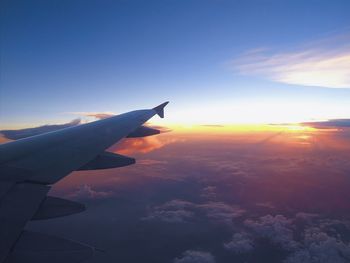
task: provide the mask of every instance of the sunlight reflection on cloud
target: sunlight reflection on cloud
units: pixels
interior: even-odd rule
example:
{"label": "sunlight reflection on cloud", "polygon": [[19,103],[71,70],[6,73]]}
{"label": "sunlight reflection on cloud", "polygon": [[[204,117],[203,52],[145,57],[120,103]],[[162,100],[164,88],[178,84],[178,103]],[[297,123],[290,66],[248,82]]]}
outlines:
{"label": "sunlight reflection on cloud", "polygon": [[115,152],[122,154],[126,154],[143,153],[147,153],[161,148],[168,144],[176,142],[176,138],[170,138],[159,136],[155,136],[151,137],[135,138],[128,139],[124,139],[120,142],[118,144],[114,145],[108,149],[108,151]]}

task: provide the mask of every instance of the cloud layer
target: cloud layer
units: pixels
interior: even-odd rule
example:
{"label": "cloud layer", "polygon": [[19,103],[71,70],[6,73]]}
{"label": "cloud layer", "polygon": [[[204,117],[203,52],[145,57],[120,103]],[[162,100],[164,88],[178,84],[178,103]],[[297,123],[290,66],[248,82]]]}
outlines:
{"label": "cloud layer", "polygon": [[332,130],[304,129],[281,133],[272,137],[275,132],[265,131],[224,136],[200,133],[180,134],[168,133],[155,137],[159,141],[143,141],[134,146],[131,139],[122,144],[119,152],[135,147],[136,158],[141,161],[126,168],[75,172],[54,186],[51,195],[77,199],[89,207],[84,214],[66,218],[60,222],[40,222],[33,231],[42,231],[56,229],[69,234],[69,238],[80,240],[87,243],[93,241],[106,247],[107,253],[96,255],[95,262],[152,262],[156,263],[217,262],[224,263],[239,262],[322,263],[329,262],[342,263],[349,262],[350,220],[349,213],[350,209],[349,198],[350,144],[348,138],[338,136],[345,128]]}

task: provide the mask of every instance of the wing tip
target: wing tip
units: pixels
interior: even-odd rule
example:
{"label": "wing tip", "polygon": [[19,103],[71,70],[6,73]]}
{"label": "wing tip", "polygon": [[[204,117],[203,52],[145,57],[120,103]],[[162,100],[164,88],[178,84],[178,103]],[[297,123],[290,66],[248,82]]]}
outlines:
{"label": "wing tip", "polygon": [[164,110],[165,106],[170,102],[168,101],[165,102],[159,105],[152,109],[155,110],[158,115],[162,118],[164,118]]}

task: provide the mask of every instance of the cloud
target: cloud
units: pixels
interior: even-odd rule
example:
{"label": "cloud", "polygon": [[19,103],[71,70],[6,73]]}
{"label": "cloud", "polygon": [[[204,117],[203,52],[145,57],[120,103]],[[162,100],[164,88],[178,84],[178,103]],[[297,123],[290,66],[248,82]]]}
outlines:
{"label": "cloud", "polygon": [[146,159],[139,159],[141,160],[137,160],[137,164],[146,165],[165,165],[169,162],[167,161],[162,160]]}
{"label": "cloud", "polygon": [[97,191],[92,189],[92,187],[86,184],[80,186],[78,190],[68,196],[72,197],[70,198],[81,199],[102,199],[107,198],[113,195],[113,192],[109,191]]}
{"label": "cloud", "polygon": [[187,221],[192,218],[193,218],[194,214],[193,212],[184,210],[185,209],[179,209],[174,211],[170,210],[169,211],[163,210],[156,210],[147,216],[141,219],[146,220],[157,220],[170,223],[182,223]]}
{"label": "cloud", "polygon": [[145,127],[146,126],[150,128],[156,129],[160,131],[160,133],[165,133],[170,132],[173,130],[169,128],[164,126],[156,125],[151,125],[147,123],[146,123]]}
{"label": "cloud", "polygon": [[202,204],[198,205],[198,209],[199,208],[206,212],[207,217],[213,221],[215,222],[224,223],[230,225],[232,224],[232,220],[235,218],[241,217],[245,212],[245,210],[235,205],[229,205],[222,202],[208,202],[210,203]]}
{"label": "cloud", "polygon": [[282,215],[270,216],[272,215],[267,215],[262,217],[255,221],[250,219],[245,220],[244,225],[255,232],[259,237],[263,237],[269,239],[275,244],[280,246],[284,249],[289,250],[294,250],[298,244],[294,241],[294,237],[292,220],[288,219]]}
{"label": "cloud", "polygon": [[345,221],[322,219],[316,214],[300,212],[291,218],[287,218],[282,215],[273,216],[269,215],[263,216],[256,220],[247,219],[244,221],[245,231],[234,234],[231,241],[223,244],[225,248],[236,253],[243,253],[251,251],[255,248],[254,242],[260,238],[265,238],[271,241],[272,243],[289,252],[283,263],[329,263],[327,262],[341,263],[350,262],[350,245],[342,235],[350,230],[350,223]]}
{"label": "cloud", "polygon": [[0,133],[4,135],[7,139],[15,140],[41,134],[58,130],[65,128],[72,127],[80,124],[82,120],[78,119],[75,119],[71,121],[71,122],[63,124],[50,125],[46,125],[32,128],[28,128],[16,130],[4,130],[0,131]]}
{"label": "cloud", "polygon": [[175,258],[173,262],[176,263],[215,263],[215,259],[213,255],[209,252],[199,251],[188,250],[184,252],[180,258]]}
{"label": "cloud", "polygon": [[195,212],[191,211],[195,206],[196,205],[192,203],[187,201],[174,199],[159,206],[154,207],[152,211],[148,214],[148,216],[141,218],[144,220],[156,220],[171,223],[181,223],[186,222],[193,218],[194,217],[194,213]]}
{"label": "cloud", "polygon": [[158,149],[163,147],[168,144],[175,142],[177,140],[174,138],[168,138],[149,136],[150,137],[133,138],[129,139],[125,139],[114,145],[108,149],[110,151],[128,155],[136,153],[147,153]]}
{"label": "cloud", "polygon": [[319,217],[319,215],[317,214],[312,213],[298,212],[295,216],[295,220],[303,223],[310,224],[311,224],[314,219]]}
{"label": "cloud", "polygon": [[206,198],[204,199],[215,200],[217,197],[217,187],[213,186],[208,186],[202,189],[201,197]]}
{"label": "cloud", "polygon": [[[193,140],[187,139],[186,143],[178,143],[146,155],[139,155],[152,164],[153,160],[168,161],[167,164],[131,166],[126,168],[76,173],[66,179],[64,183],[67,188],[65,196],[74,188],[82,184],[89,184],[95,192],[101,191],[118,193],[120,202],[108,202],[95,213],[99,216],[112,206],[115,216],[119,223],[109,222],[121,230],[106,231],[105,236],[118,236],[122,242],[130,239],[129,235],[124,236],[125,229],[136,229],[131,237],[135,241],[140,240],[138,250],[145,253],[148,261],[155,262],[160,258],[171,263],[175,257],[182,259],[181,253],[187,249],[210,251],[215,255],[217,261],[255,261],[280,262],[296,253],[308,253],[309,247],[304,241],[304,228],[320,225],[312,223],[321,220],[310,214],[300,214],[293,217],[286,216],[302,211],[310,213],[319,213],[320,217],[346,217],[348,204],[347,200],[348,167],[341,162],[349,159],[348,151],[318,151],[313,148],[304,152],[280,142],[273,142],[257,147],[255,142],[267,135],[258,133],[258,136],[252,135],[250,140],[240,139],[230,140],[226,138],[208,140],[209,136]],[[151,255],[147,251],[159,243],[160,239],[169,241],[161,245],[172,249],[163,251],[162,255]],[[344,232],[343,243],[348,242],[349,232],[337,226],[332,226],[337,232],[321,228],[328,236]],[[284,251],[282,244],[297,243],[295,249]],[[255,223],[253,228],[244,224],[247,215]],[[271,224],[259,217],[271,212]],[[237,176],[242,170],[256,177]],[[127,247],[129,255],[133,253],[135,247],[134,243]],[[248,211],[241,216],[240,207],[231,205],[236,203]],[[275,207],[274,211],[255,206],[256,202],[262,207]],[[163,178],[178,178],[183,180],[174,182]],[[251,249],[250,244],[254,247],[250,253],[238,252]],[[87,196],[96,196],[90,191],[85,191]],[[276,213],[284,213],[281,220]],[[173,137],[177,135],[167,134],[163,137]],[[287,141],[289,134],[281,136]],[[305,223],[305,219],[310,218],[311,223]],[[323,138],[323,145],[330,145]],[[210,194],[207,199],[201,194]],[[240,235],[234,235],[237,231],[241,231]],[[121,216],[119,211],[126,211]],[[340,168],[345,172],[338,172]],[[336,208],[341,203],[345,204]]]}
{"label": "cloud", "polygon": [[83,116],[88,117],[92,117],[96,119],[103,119],[111,117],[116,115],[115,113],[109,112],[68,112],[71,114]]}
{"label": "cloud", "polygon": [[0,144],[7,142],[13,141],[12,140],[8,138],[3,134],[0,132]]}
{"label": "cloud", "polygon": [[235,233],[232,238],[232,240],[226,243],[224,243],[224,247],[228,250],[238,254],[250,252],[254,249],[254,246],[252,238],[246,233],[244,232],[240,233]]}
{"label": "cloud", "polygon": [[331,39],[309,44],[305,47],[301,48],[297,51],[283,52],[275,52],[264,49],[253,50],[234,60],[231,65],[233,70],[244,75],[252,75],[261,76],[274,81],[290,84],[334,88],[350,88],[350,45],[345,43],[350,43],[349,36],[338,36]]}
{"label": "cloud", "polygon": [[197,217],[203,216],[203,212],[207,219],[214,223],[225,224],[231,226],[234,218],[241,217],[246,211],[235,205],[230,205],[220,202],[210,202],[202,204],[198,204],[183,200],[179,200],[175,199],[153,208],[149,215],[143,218],[147,220],[157,220],[167,222],[188,222],[192,220]]}
{"label": "cloud", "polygon": [[304,239],[302,242],[303,248],[298,250],[290,255],[283,263],[326,263],[330,262],[335,263],[345,263],[350,261],[350,246],[339,239],[339,238],[330,236],[326,233],[321,231],[319,228],[313,227],[305,230]]}
{"label": "cloud", "polygon": [[301,124],[303,125],[319,129],[325,129],[344,128],[350,128],[350,119],[331,119],[331,120],[315,122],[305,122]]}

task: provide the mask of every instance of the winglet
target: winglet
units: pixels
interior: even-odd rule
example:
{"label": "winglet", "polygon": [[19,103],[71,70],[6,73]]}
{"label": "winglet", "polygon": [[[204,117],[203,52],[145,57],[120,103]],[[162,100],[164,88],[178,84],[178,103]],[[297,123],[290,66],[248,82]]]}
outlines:
{"label": "winglet", "polygon": [[166,102],[161,104],[154,108],[152,109],[155,110],[158,115],[162,118],[164,118],[164,107],[169,103],[168,101]]}

